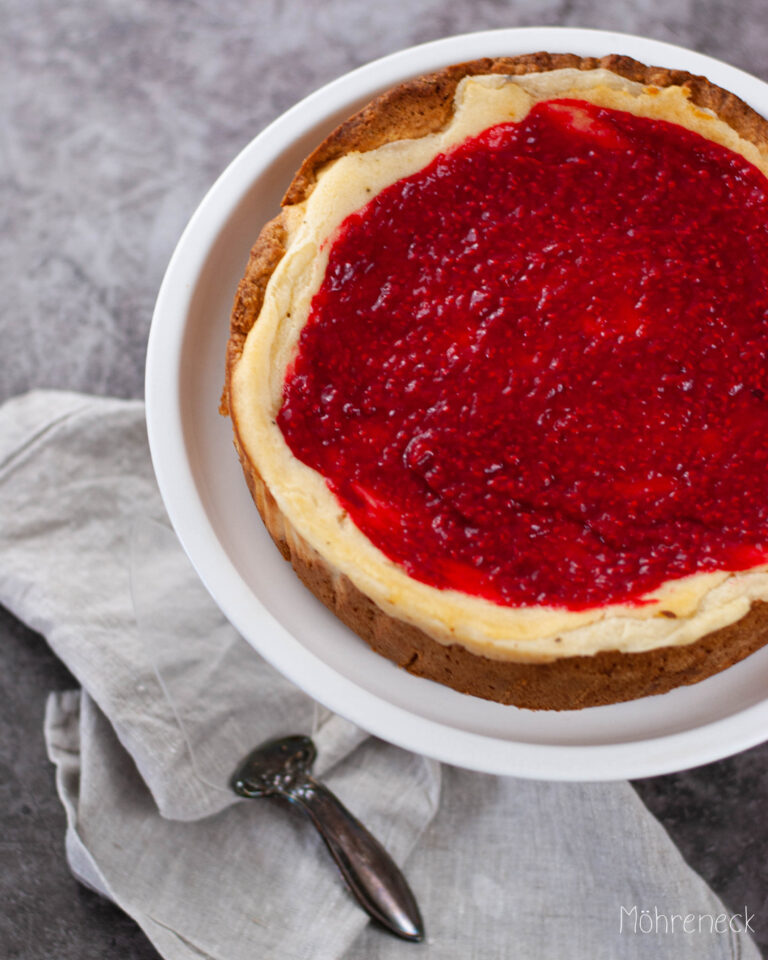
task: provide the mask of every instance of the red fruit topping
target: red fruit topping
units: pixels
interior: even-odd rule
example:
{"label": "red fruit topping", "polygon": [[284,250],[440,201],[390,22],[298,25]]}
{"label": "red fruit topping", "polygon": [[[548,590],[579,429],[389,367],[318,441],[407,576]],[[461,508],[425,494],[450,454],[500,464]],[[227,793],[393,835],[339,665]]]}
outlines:
{"label": "red fruit topping", "polygon": [[575,609],[623,601],[637,601],[665,581],[701,571],[746,569],[768,560],[768,180],[742,157],[679,126],[571,100],[538,103],[523,121],[495,126],[382,192],[344,223],[332,246],[326,278],[314,299],[294,366],[286,379],[279,424],[294,455],[320,472],[357,526],[385,553],[417,579],[441,588],[454,588],[508,605],[548,604]]}

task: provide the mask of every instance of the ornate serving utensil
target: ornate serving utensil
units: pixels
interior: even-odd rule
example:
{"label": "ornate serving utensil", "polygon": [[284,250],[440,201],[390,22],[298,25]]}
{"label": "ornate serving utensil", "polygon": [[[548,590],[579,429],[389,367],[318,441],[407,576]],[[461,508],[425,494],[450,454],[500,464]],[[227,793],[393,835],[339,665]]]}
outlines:
{"label": "ornate serving utensil", "polygon": [[245,758],[232,777],[230,786],[239,795],[246,798],[273,797],[283,798],[306,813],[320,833],[350,890],[365,911],[393,934],[410,941],[421,941],[424,937],[424,926],[416,900],[402,873],[382,846],[372,835],[344,806],[328,788],[310,775],[317,751],[312,740],[305,736],[289,736],[267,742],[256,749]]}

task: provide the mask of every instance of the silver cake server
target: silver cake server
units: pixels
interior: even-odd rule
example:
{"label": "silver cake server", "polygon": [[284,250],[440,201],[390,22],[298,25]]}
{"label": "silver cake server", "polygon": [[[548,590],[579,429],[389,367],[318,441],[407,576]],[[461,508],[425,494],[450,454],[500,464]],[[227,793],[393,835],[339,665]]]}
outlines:
{"label": "silver cake server", "polygon": [[245,758],[231,778],[230,785],[237,794],[245,798],[274,797],[283,798],[306,813],[320,833],[350,890],[366,912],[395,935],[410,941],[421,941],[424,937],[424,926],[416,900],[402,873],[378,841],[344,806],[330,790],[310,775],[316,755],[314,743],[307,736],[289,736],[267,742],[256,749]]}

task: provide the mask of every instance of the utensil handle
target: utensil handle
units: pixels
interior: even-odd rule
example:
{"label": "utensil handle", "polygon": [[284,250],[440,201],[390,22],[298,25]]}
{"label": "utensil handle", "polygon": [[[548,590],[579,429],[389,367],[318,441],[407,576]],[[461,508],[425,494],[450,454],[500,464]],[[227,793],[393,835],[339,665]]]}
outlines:
{"label": "utensil handle", "polygon": [[362,907],[375,919],[396,935],[411,941],[421,941],[424,936],[424,926],[416,900],[403,874],[383,847],[373,836],[346,808],[330,790],[312,778],[308,778],[282,794],[306,812],[321,835],[351,891]]}

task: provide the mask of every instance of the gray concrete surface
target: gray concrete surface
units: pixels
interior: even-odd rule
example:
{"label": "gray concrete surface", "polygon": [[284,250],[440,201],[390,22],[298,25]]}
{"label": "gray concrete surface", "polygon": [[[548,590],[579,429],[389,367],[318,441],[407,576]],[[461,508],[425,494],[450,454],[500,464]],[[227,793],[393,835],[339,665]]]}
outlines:
{"label": "gray concrete surface", "polygon": [[[372,5],[350,0],[256,2],[225,0],[4,0],[0,30],[0,400],[39,385],[126,396],[141,396],[145,345],[155,293],[177,237],[204,192],[221,169],[267,122],[314,88],[364,62],[413,43],[482,28],[548,24],[595,27],[637,33],[689,46],[768,79],[768,12],[763,0],[476,0],[402,0]],[[64,822],[43,748],[41,729],[45,693],[73,685],[40,638],[0,611],[0,958],[87,960],[117,956],[127,960],[150,960],[158,955],[130,920],[76,883],[67,872],[63,848]],[[698,770],[636,783],[640,795],[666,826],[690,862],[736,912],[745,904],[757,917],[757,940],[768,947],[768,820],[764,814],[768,785],[768,746]]]}

